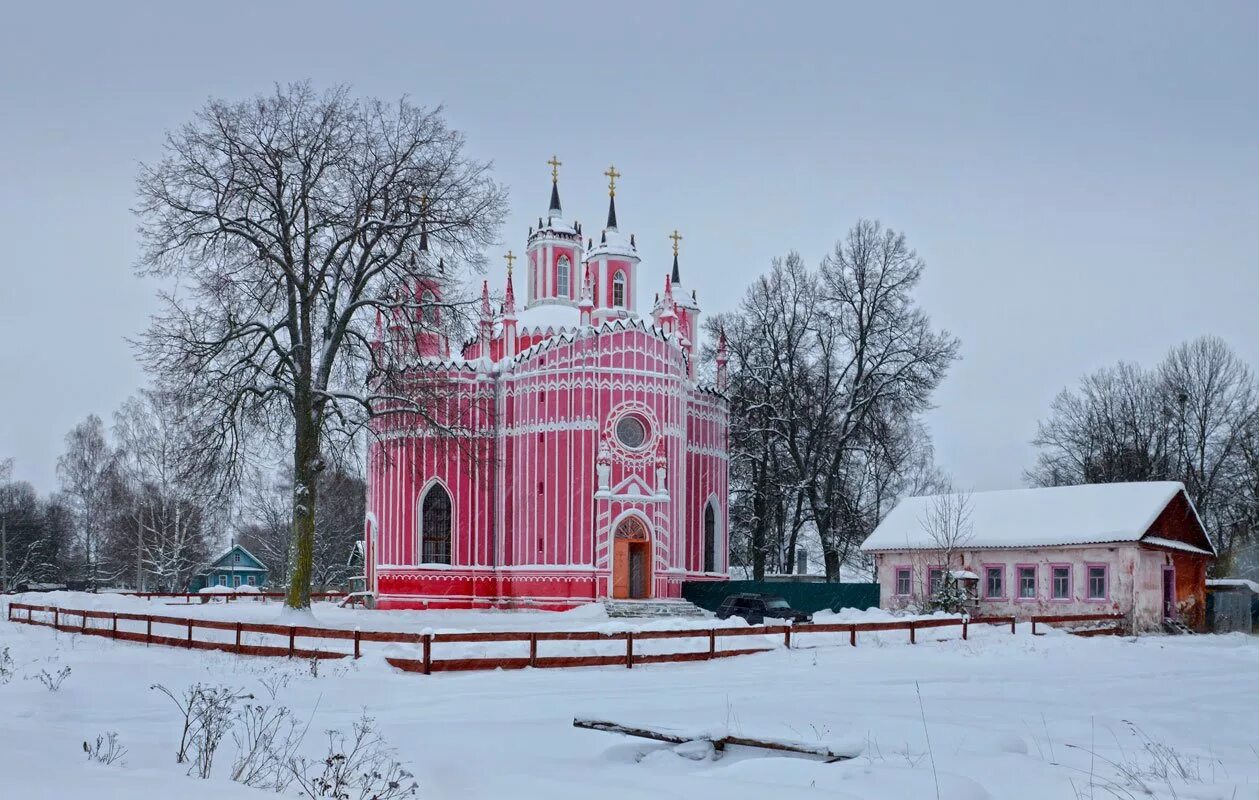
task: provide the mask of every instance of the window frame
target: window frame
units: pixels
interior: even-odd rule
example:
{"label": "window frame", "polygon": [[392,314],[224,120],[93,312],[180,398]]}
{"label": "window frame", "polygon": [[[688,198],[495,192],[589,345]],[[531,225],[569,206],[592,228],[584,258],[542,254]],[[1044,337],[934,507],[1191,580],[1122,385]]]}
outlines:
{"label": "window frame", "polygon": [[247,578],[247,585],[252,586],[256,586],[257,584],[256,580],[256,576],[250,574]]}
{"label": "window frame", "polygon": [[228,586],[227,574],[219,574],[217,577],[217,586],[226,587]]}
{"label": "window frame", "polygon": [[570,261],[566,255],[562,255],[557,259],[556,266],[556,277],[557,295],[567,297],[571,297],[571,266]]}
{"label": "window frame", "polygon": [[[910,597],[912,594],[912,568],[907,563],[893,566],[893,597]],[[900,592],[900,578],[903,573],[905,577],[905,592]]]}
{"label": "window frame", "polygon": [[[628,308],[625,301],[628,287],[627,277],[623,269],[617,269],[612,278],[611,301],[612,307]],[[618,292],[620,296],[618,301]]]}
{"label": "window frame", "polygon": [[439,319],[437,305],[437,294],[430,289],[425,289],[421,292],[420,301],[420,317],[421,321],[424,326],[437,326]]}
{"label": "window frame", "polygon": [[925,594],[925,598],[929,599],[934,596],[935,592],[932,588],[932,577],[933,573],[939,573],[940,577],[940,587],[943,588],[946,569],[944,565],[929,565],[926,570],[926,575],[924,584]]}
{"label": "window frame", "polygon": [[[445,484],[438,480],[433,480],[420,495],[418,520],[419,532],[418,550],[416,560],[421,565],[453,565],[455,521],[455,508],[453,497]],[[439,490],[444,494],[447,506],[446,513],[445,560],[429,557],[430,553],[440,556],[441,554],[438,548],[429,549],[430,533],[427,529],[429,513],[426,509],[430,495]]]}
{"label": "window frame", "polygon": [[[1068,562],[1047,563],[1049,582],[1049,601],[1056,603],[1071,603],[1074,599],[1074,573],[1073,564]],[[1056,572],[1061,569],[1066,570],[1066,595],[1061,597],[1057,596],[1057,577]]]}
{"label": "window frame", "polygon": [[[1086,580],[1084,601],[1098,603],[1105,603],[1110,601],[1110,564],[1101,562],[1091,562],[1085,564]],[[1092,586],[1092,578],[1091,571],[1095,569],[1102,569],[1103,592],[1101,597],[1094,597],[1091,592]]]}
{"label": "window frame", "polygon": [[[1003,563],[986,563],[982,565],[983,569],[983,600],[1006,600],[1008,597],[1008,583],[1006,580],[1006,575],[1007,565]],[[992,570],[999,570],[1001,591],[997,594],[990,593],[989,572]]]}
{"label": "window frame", "polygon": [[[1013,598],[1015,602],[1034,603],[1039,601],[1039,582],[1037,565],[1033,563],[1020,563],[1014,565],[1016,582],[1014,587]],[[1021,572],[1026,569],[1031,571],[1032,585],[1032,596],[1023,596],[1022,590],[1023,586],[1023,576]]]}

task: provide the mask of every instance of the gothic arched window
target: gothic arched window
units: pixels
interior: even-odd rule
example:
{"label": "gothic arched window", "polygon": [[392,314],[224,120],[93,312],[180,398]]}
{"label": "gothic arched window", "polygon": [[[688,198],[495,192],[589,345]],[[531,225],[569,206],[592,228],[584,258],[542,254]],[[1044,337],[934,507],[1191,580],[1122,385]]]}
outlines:
{"label": "gothic arched window", "polygon": [[618,270],[613,277],[612,298],[612,306],[625,307],[625,299],[626,279],[623,271]]}
{"label": "gothic arched window", "polygon": [[704,557],[703,572],[716,572],[716,525],[715,510],[711,502],[706,505],[704,516]]}
{"label": "gothic arched window", "polygon": [[569,259],[565,256],[561,256],[558,261],[557,270],[557,295],[565,297],[570,296],[570,264]]}
{"label": "gothic arched window", "polygon": [[424,496],[421,507],[421,563],[430,563],[451,564],[451,498],[441,483],[434,483]]}
{"label": "gothic arched window", "polygon": [[421,319],[425,326],[436,326],[438,319],[437,299],[435,294],[430,290],[425,290],[421,296]]}

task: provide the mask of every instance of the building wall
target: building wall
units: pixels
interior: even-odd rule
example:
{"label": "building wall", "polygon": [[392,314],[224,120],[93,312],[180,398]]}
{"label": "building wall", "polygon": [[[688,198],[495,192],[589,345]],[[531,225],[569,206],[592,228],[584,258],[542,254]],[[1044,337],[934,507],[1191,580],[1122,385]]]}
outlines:
{"label": "building wall", "polygon": [[[647,521],[652,537],[652,596],[680,597],[682,580],[701,576],[703,503],[716,503],[718,570],[726,569],[727,411],[725,399],[696,387],[688,378],[686,363],[677,344],[638,324],[617,325],[568,340],[555,338],[510,364],[496,376],[480,370],[450,370],[442,419],[465,426],[478,434],[469,442],[430,436],[421,421],[402,417],[381,422],[369,453],[369,510],[379,532],[373,571],[380,607],[509,605],[520,601],[553,609],[610,595],[612,535],[619,521],[631,513]],[[435,480],[447,488],[453,500],[451,565],[419,564],[419,512],[422,495]],[[654,444],[640,452],[626,452],[611,436],[611,428],[625,411],[649,420]],[[607,487],[598,486],[598,459],[602,442],[609,452]],[[664,465],[664,485],[656,469]]]}
{"label": "building wall", "polygon": [[[953,554],[950,569],[970,571],[980,576],[977,605],[979,613],[1015,616],[1022,619],[1035,615],[1113,613],[1132,614],[1137,630],[1154,630],[1161,627],[1163,594],[1162,577],[1163,567],[1176,567],[1176,601],[1180,619],[1199,631],[1205,626],[1205,582],[1208,557],[1147,547],[1134,542],[1105,545],[1018,549],[980,550],[963,549]],[[877,553],[876,562],[881,607],[891,609],[922,606],[927,596],[926,585],[929,567],[941,565],[942,557],[927,550]],[[1105,566],[1108,571],[1108,596],[1102,601],[1087,598],[1087,568],[1091,565]],[[1017,565],[1036,567],[1037,595],[1034,600],[1017,599]],[[1052,565],[1070,566],[1071,594],[1069,601],[1051,598]],[[997,599],[986,598],[986,570],[991,565],[1005,568],[1005,597]],[[896,595],[896,572],[899,567],[910,567],[912,588],[910,596]]]}

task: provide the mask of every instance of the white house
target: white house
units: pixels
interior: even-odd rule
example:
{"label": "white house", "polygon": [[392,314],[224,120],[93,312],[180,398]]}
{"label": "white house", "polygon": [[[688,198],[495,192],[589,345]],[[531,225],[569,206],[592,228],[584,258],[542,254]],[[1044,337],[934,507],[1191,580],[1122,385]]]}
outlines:
{"label": "white house", "polygon": [[[949,571],[973,590],[978,613],[1019,616],[1111,612],[1131,614],[1136,629],[1157,629],[1165,619],[1177,619],[1200,631],[1205,623],[1206,569],[1216,553],[1182,484],[1176,482],[1102,484],[971,493],[967,495],[913,497],[901,501],[861,546],[875,561],[883,608],[922,606]],[[950,505],[955,510],[960,502],[968,509],[949,536],[931,518]]]}

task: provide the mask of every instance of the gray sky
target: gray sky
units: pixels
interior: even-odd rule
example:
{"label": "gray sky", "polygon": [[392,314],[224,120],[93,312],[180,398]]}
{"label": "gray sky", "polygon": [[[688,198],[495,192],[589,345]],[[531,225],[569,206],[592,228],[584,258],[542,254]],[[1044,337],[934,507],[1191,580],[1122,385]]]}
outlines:
{"label": "gray sky", "polygon": [[503,249],[523,250],[526,227],[546,209],[550,154],[559,154],[564,210],[595,230],[607,208],[604,169],[613,162],[623,174],[617,197],[621,228],[637,233],[645,270],[663,278],[673,227],[684,233],[683,274],[707,312],[730,309],[771,258],[794,248],[815,264],[860,215],[904,231],[929,264],[920,300],[937,323],[960,335],[964,347],[928,418],[941,464],[965,488],[1015,487],[1034,456],[1028,442],[1055,392],[1087,372],[1120,359],[1152,362],[1178,341],[1209,331],[1221,335],[1253,364],[1259,363],[1259,212],[1259,3],[1042,3],[1033,8],[963,4],[651,2],[511,3],[326,3],[22,3],[6,8],[0,48],[0,457],[15,456],[18,476],[52,490],[64,432],[90,412],[108,416],[143,380],[126,343],[154,308],[153,287],[131,276],[138,247],[130,210],[137,162],[156,158],[164,131],[183,122],[210,96],[239,99],[292,79],[351,83],[358,93],[444,105],[449,119],[513,191]]}

